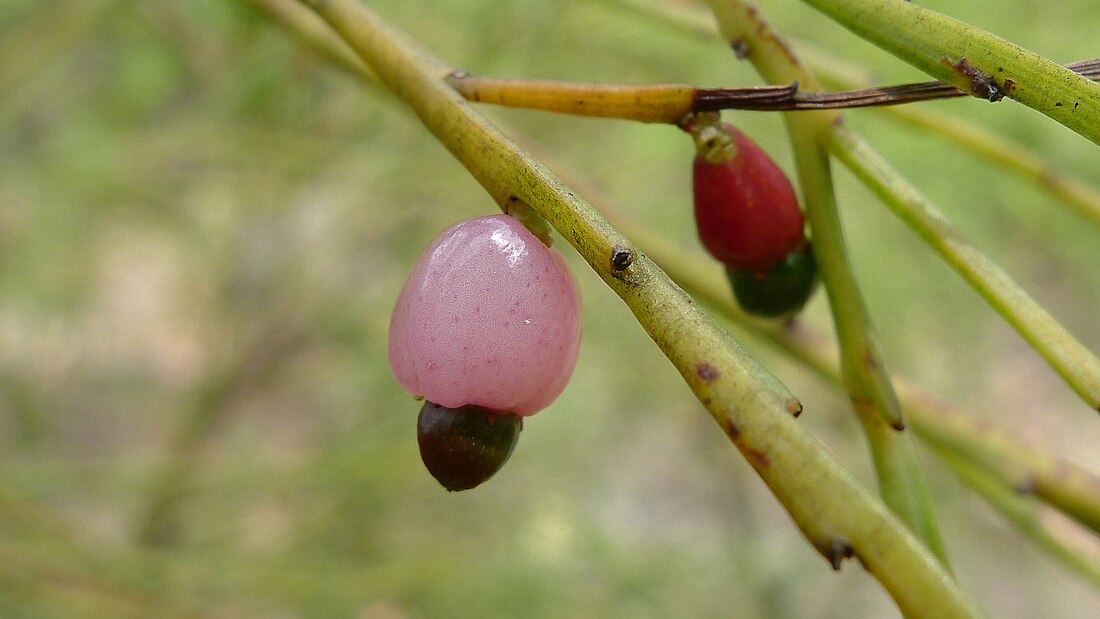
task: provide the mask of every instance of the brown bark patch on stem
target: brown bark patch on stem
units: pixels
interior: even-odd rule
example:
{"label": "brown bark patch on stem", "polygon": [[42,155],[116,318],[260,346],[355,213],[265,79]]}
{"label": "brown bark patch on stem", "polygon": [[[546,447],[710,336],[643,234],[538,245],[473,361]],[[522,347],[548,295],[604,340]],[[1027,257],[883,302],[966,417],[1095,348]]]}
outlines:
{"label": "brown bark patch on stem", "polygon": [[721,376],[720,371],[712,365],[706,362],[697,364],[695,368],[697,376],[706,383],[710,383],[712,382]]}

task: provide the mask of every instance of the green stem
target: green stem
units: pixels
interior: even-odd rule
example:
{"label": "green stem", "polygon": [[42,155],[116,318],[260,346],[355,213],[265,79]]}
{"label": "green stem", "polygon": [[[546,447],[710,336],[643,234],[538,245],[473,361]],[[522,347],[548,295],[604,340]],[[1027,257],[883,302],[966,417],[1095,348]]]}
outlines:
{"label": "green stem", "polygon": [[[939,454],[952,453],[967,460],[970,465],[1016,494],[1029,494],[1100,534],[1100,477],[1041,447],[1024,443],[995,427],[977,422],[973,414],[942,401],[902,378],[894,376],[892,380],[897,387],[910,429]],[[722,268],[697,252],[687,250],[627,216],[600,195],[599,189],[585,185],[583,178],[568,175],[569,164],[545,158],[540,153],[539,158],[556,170],[567,171],[564,180],[584,193],[592,203],[680,285],[707,307],[728,318],[749,336],[763,342],[811,370],[831,385],[842,387],[836,360],[836,346],[833,340],[798,321],[779,323],[747,315],[733,300]],[[1083,555],[1066,563],[1092,564]],[[1056,549],[1040,543],[1040,549],[1053,553]],[[1058,552],[1075,552],[1064,546]]]}
{"label": "green stem", "polygon": [[1100,226],[1100,191],[1062,172],[1052,163],[1044,160],[1022,146],[974,125],[953,117],[910,106],[891,106],[882,108],[888,115],[912,126],[942,136],[1018,177],[1026,178],[1054,196],[1094,226]]}
{"label": "green stem", "polygon": [[1014,99],[1048,116],[1095,143],[1100,144],[1100,84],[1095,83],[1047,59],[978,28],[904,0],[803,0],[808,4],[828,15],[855,33],[934,77],[979,97],[995,101],[1003,96]]}
{"label": "green stem", "polygon": [[902,382],[907,411],[913,412],[912,427],[924,441],[936,447],[938,451],[952,451],[977,463],[1020,493],[1032,494],[1100,535],[1100,478],[1047,450],[1024,444],[990,426],[980,424],[965,412],[937,400]]}
{"label": "green stem", "polygon": [[[974,154],[1020,177],[1026,178],[1054,196],[1093,225],[1100,226],[1100,191],[1064,173],[1054,164],[1039,157],[1026,147],[997,135],[964,120],[913,105],[873,107],[875,113],[880,113],[925,131],[942,136]],[[688,36],[709,39],[717,36],[712,21],[708,21],[702,11],[692,11],[684,7],[671,8],[666,5],[636,0],[602,0],[614,8],[630,12],[658,24],[667,25]],[[804,54],[807,66],[833,89],[852,89],[871,86],[870,77],[865,70],[847,60],[803,41],[793,41],[793,47]]]}
{"label": "green stem", "polygon": [[1094,409],[1100,408],[1100,361],[1024,291],[994,262],[967,241],[961,234],[932,203],[898,173],[862,139],[843,126],[836,126],[832,132],[831,149],[887,206],[940,255],[1003,317],[1039,352],[1063,379]]}
{"label": "green stem", "polygon": [[[881,494],[887,503],[947,565],[947,558],[929,489],[910,438],[899,431],[903,426],[900,407],[883,360],[881,345],[865,306],[849,262],[834,191],[828,157],[820,141],[827,136],[840,117],[834,112],[798,112],[785,115],[791,138],[814,245],[838,333],[844,382],[868,440],[878,476]],[[710,4],[716,15],[723,35],[752,62],[767,81],[778,84],[797,81],[807,90],[817,89],[816,81],[798,62],[788,47],[763,19],[755,6],[739,0],[712,0]]]}
{"label": "green stem", "polygon": [[[970,414],[935,398],[903,379],[894,377],[910,427],[922,440],[936,447],[937,451],[950,450],[966,456],[1018,492],[1030,493],[1100,534],[1100,477],[1047,450],[1022,443],[996,428],[976,422]],[[678,283],[743,328],[811,369],[826,381],[840,385],[841,378],[834,360],[835,347],[828,338],[800,323],[792,323],[781,330],[744,314],[730,298],[727,285],[718,267],[708,272],[699,266],[704,257],[682,249],[666,239],[624,219],[616,222]]]}
{"label": "green stem", "polygon": [[321,53],[341,67],[352,71],[366,80],[375,81],[373,73],[347,44],[333,33],[330,27],[314,12],[307,9],[297,0],[244,0],[281,23],[308,45]]}
{"label": "green stem", "polygon": [[[1027,502],[1020,494],[1026,492],[1100,534],[1100,478],[1047,450],[1022,443],[998,429],[975,422],[972,415],[938,400],[905,380],[894,377],[910,428],[942,458],[969,484],[979,474],[985,482],[1007,490],[991,497],[981,488],[974,488],[998,509],[1013,509]],[[728,289],[719,269],[703,270],[698,266],[705,258],[678,247],[664,238],[623,218],[616,223],[677,281],[705,304],[718,310],[752,335],[808,367],[831,384],[840,385],[841,379],[832,357],[833,347],[826,337],[799,323],[793,323],[781,329],[744,314],[729,297]],[[1052,544],[1028,530],[1033,524],[1012,519],[1042,548],[1090,580],[1094,580],[1096,565],[1083,555],[1059,542]],[[966,462],[967,471],[960,470],[959,460]]]}
{"label": "green stem", "polygon": [[937,450],[939,455],[963,482],[1005,517],[1019,530],[1043,550],[1067,567],[1085,578],[1095,586],[1100,586],[1100,565],[1059,539],[1043,521],[1038,510],[1039,505],[1032,499],[1022,496],[995,476],[971,461],[965,455],[947,450]]}
{"label": "green stem", "polygon": [[451,68],[354,0],[315,0],[310,3],[360,55],[377,75],[411,107],[425,124],[502,206],[514,197],[532,206],[562,235],[621,298],[680,373],[707,410],[783,504],[809,541],[837,567],[845,556],[858,556],[867,570],[880,580],[906,614],[913,616],[971,617],[979,614],[940,564],[874,496],[861,487],[815,438],[802,429],[789,410],[792,398],[767,371],[753,360],[663,272],[641,253],[626,271],[612,272],[609,255],[617,245],[633,249],[633,244],[605,221],[595,210],[483,118],[444,81]]}
{"label": "green stem", "polygon": [[[1026,178],[1055,197],[1094,226],[1100,226],[1100,191],[1093,187],[1063,172],[1054,164],[1038,156],[1024,146],[961,119],[914,105],[874,107],[877,112],[916,128],[942,137],[1018,177]],[[869,85],[868,79],[856,77],[858,72],[856,67],[845,64],[843,60],[834,58],[822,62],[822,52],[816,50],[808,57],[813,70],[832,87],[846,89],[865,87]]]}

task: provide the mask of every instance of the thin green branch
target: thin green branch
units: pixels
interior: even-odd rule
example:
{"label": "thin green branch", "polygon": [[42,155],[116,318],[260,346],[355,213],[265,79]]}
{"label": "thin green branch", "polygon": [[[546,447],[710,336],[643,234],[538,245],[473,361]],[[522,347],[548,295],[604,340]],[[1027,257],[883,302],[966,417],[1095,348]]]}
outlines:
{"label": "thin green branch", "polygon": [[[973,468],[1018,495],[1031,495],[1100,534],[1100,477],[1041,446],[1027,444],[998,428],[975,421],[972,414],[937,398],[901,377],[893,376],[910,429],[937,454],[952,453],[967,460]],[[836,343],[831,339],[798,321],[781,324],[745,314],[731,296],[728,282],[719,265],[699,252],[687,250],[634,220],[601,196],[599,190],[586,184],[583,178],[559,172],[568,184],[578,189],[620,230],[631,239],[681,286],[702,303],[730,320],[752,338],[760,340],[814,372],[828,384],[843,388],[836,362]],[[536,152],[538,158],[555,170],[569,171],[569,164]],[[1074,570],[1078,568],[1072,564],[1091,565],[1092,561],[1083,555],[1067,561]],[[1063,545],[1060,550],[1039,543],[1044,551],[1076,552]]]}
{"label": "thin green branch", "polygon": [[[911,126],[940,136],[1019,177],[1029,180],[1058,199],[1072,210],[1095,226],[1100,226],[1100,191],[1060,170],[1057,165],[1045,160],[1026,147],[965,120],[918,106],[890,106],[878,108],[888,116]],[[846,65],[844,60],[833,58],[821,63],[821,53],[816,51],[808,56],[814,72],[835,88],[855,88],[866,85],[869,81],[857,76],[856,67]]]}
{"label": "thin green branch", "polygon": [[477,113],[444,81],[451,68],[354,0],[316,0],[310,3],[406,103],[501,205],[506,206],[514,197],[532,206],[567,240],[623,301],[678,370],[708,411],[780,500],[810,542],[837,567],[844,557],[855,555],[890,592],[904,612],[913,616],[972,617],[979,613],[937,561],[882,504],[856,482],[816,439],[803,430],[789,412],[792,399],[771,375],[741,351],[735,342],[652,262],[641,253],[626,271],[612,272],[609,257],[616,246],[633,248],[633,244],[613,228],[591,207]]}
{"label": "thin green branch", "polygon": [[334,34],[329,26],[314,12],[307,9],[297,0],[244,0],[276,20],[310,47],[318,51],[342,68],[349,70],[370,81],[374,82],[374,75],[366,65],[346,43]]}
{"label": "thin green branch", "polygon": [[1017,492],[1033,495],[1100,535],[1100,477],[1085,470],[1046,449],[1026,444],[991,426],[980,424],[964,411],[940,401],[902,381],[900,388],[908,412],[912,413],[911,424],[921,439],[940,450],[949,450],[977,463]]}
{"label": "thin green branch", "polygon": [[[1100,226],[1100,191],[1064,173],[1055,165],[1034,154],[1030,149],[964,120],[917,106],[904,105],[877,108],[888,116],[920,129],[943,136],[955,144],[988,161],[1037,184],[1094,225]],[[611,6],[672,27],[689,36],[708,39],[718,36],[713,24],[702,11],[693,11],[686,7],[671,8],[666,5],[640,0],[603,0]],[[871,80],[866,71],[843,58],[802,41],[793,41],[794,49],[802,53],[809,69],[832,88],[851,89],[870,86]]]}
{"label": "thin green branch", "polygon": [[830,148],[886,205],[943,258],[1003,317],[1008,321],[1077,393],[1094,409],[1100,408],[1100,360],[1076,339],[1024,291],[993,261],[968,242],[963,236],[929,200],[907,181],[855,133],[842,126],[835,126],[831,135]]}
{"label": "thin green branch", "polygon": [[855,33],[936,78],[975,96],[993,101],[1008,97],[1041,112],[1095,143],[1100,144],[1100,86],[1045,58],[968,24],[903,0],[803,0],[809,5],[828,15]]}
{"label": "thin green branch", "polygon": [[1033,498],[1019,494],[1012,488],[961,454],[947,450],[938,450],[938,454],[964,483],[999,512],[1040,548],[1094,585],[1100,587],[1100,565],[1058,538],[1042,518],[1038,504]]}
{"label": "thin green branch", "polygon": [[[1021,491],[1030,492],[1100,533],[1100,479],[1047,451],[1019,443],[995,429],[978,425],[966,413],[937,400],[905,381],[895,378],[910,427],[924,440],[977,456],[988,470],[995,471],[998,478]],[[728,285],[718,267],[706,269],[707,260],[677,247],[666,239],[621,216],[614,218],[616,226],[637,243],[682,286],[721,311],[757,337],[762,337],[776,348],[800,361],[831,382],[840,383],[839,374],[832,359],[836,350],[830,340],[801,326],[777,330],[773,322],[755,319],[741,312],[729,295]],[[330,46],[337,44],[351,51],[314,13],[293,0],[286,10],[288,15],[272,14],[293,29],[302,23],[318,22],[323,29],[316,33],[324,40],[318,41],[312,36],[302,37],[308,44]],[[830,73],[831,79],[860,84],[857,78]],[[260,4],[274,3],[282,5],[287,0],[248,0]],[[950,120],[942,115],[930,113],[928,117]],[[614,213],[613,207],[605,206],[601,212]]]}
{"label": "thin green branch", "polygon": [[[881,494],[887,503],[947,565],[948,561],[927,482],[920,467],[916,451],[908,435],[897,431],[903,427],[901,409],[884,363],[881,345],[865,306],[850,265],[833,189],[828,157],[822,142],[839,118],[834,112],[802,112],[786,114],[815,251],[830,303],[840,343],[841,365],[845,384],[868,440],[878,476]],[[764,78],[771,83],[798,82],[811,91],[818,89],[816,80],[802,67],[784,42],[763,19],[755,6],[736,0],[712,0],[710,4],[716,15],[721,31],[733,47],[753,63]]]}
{"label": "thin green branch", "polygon": [[911,106],[887,107],[888,115],[912,126],[944,137],[975,154],[1019,177],[1028,179],[1057,198],[1079,215],[1095,226],[1100,226],[1100,191],[1068,175],[1021,145],[960,119]]}
{"label": "thin green branch", "polygon": [[[1095,225],[1100,226],[1100,191],[1062,172],[1054,165],[1037,156],[1022,146],[958,118],[913,106],[904,105],[881,108],[890,116],[918,128],[940,135],[979,156],[1035,183]],[[298,0],[246,0],[280,22],[305,42],[345,68],[373,81],[375,77],[348,46],[314,13],[302,7]],[[615,0],[610,6],[626,10],[676,27],[690,35],[710,39],[719,36],[712,19],[702,12],[631,0]],[[870,81],[865,71],[843,59],[800,41],[794,41],[795,50],[809,51],[805,61],[813,72],[835,88],[852,89],[869,86]]]}
{"label": "thin green branch", "polygon": [[[1043,448],[1025,444],[993,426],[979,424],[967,412],[939,400],[907,381],[894,376],[910,428],[940,456],[946,454],[965,459],[971,469],[1017,495],[1028,494],[1055,508],[1095,532],[1100,533],[1100,477]],[[841,385],[840,374],[833,359],[835,348],[829,338],[800,323],[792,323],[781,328],[744,314],[730,298],[728,287],[718,268],[702,269],[705,257],[684,249],[623,216],[614,221],[678,283],[707,305],[716,309],[748,333],[809,368],[830,384]],[[1079,554],[1074,558],[1058,557],[1090,579],[1092,562]],[[1057,555],[1076,551],[1063,547],[1059,549],[1036,540],[1042,549]],[[989,499],[1004,502],[1006,498],[998,495]],[[955,461],[948,461],[954,471]]]}

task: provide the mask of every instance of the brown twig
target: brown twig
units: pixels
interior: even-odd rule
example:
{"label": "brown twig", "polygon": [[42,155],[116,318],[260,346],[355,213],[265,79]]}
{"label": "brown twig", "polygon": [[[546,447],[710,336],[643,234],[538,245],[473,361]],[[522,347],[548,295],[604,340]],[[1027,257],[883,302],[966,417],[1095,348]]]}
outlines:
{"label": "brown twig", "polygon": [[[931,81],[893,86],[819,93],[798,91],[797,84],[749,89],[698,89],[696,95],[700,111],[732,109],[767,111],[784,111],[818,109],[829,109],[893,105],[936,99],[966,96],[970,94],[943,82]],[[1083,76],[1093,80],[1100,80],[1100,59],[1091,59],[1070,64],[1065,66]],[[991,93],[991,101],[1000,99]]]}

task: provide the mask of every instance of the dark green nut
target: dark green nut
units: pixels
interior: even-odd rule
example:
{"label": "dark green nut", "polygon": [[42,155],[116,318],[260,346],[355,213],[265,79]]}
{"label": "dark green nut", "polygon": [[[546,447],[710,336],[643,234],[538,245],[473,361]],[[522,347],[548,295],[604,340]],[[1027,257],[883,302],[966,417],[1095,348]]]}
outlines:
{"label": "dark green nut", "polygon": [[727,266],[726,271],[736,300],[746,313],[764,317],[780,317],[800,311],[814,292],[817,282],[817,265],[811,248],[808,244],[803,250],[792,252],[766,270],[736,269]]}
{"label": "dark green nut", "polygon": [[418,417],[417,435],[422,461],[435,479],[449,491],[460,491],[476,487],[496,473],[512,454],[522,427],[522,418],[512,413],[500,413],[473,404],[451,409],[426,400]]}

